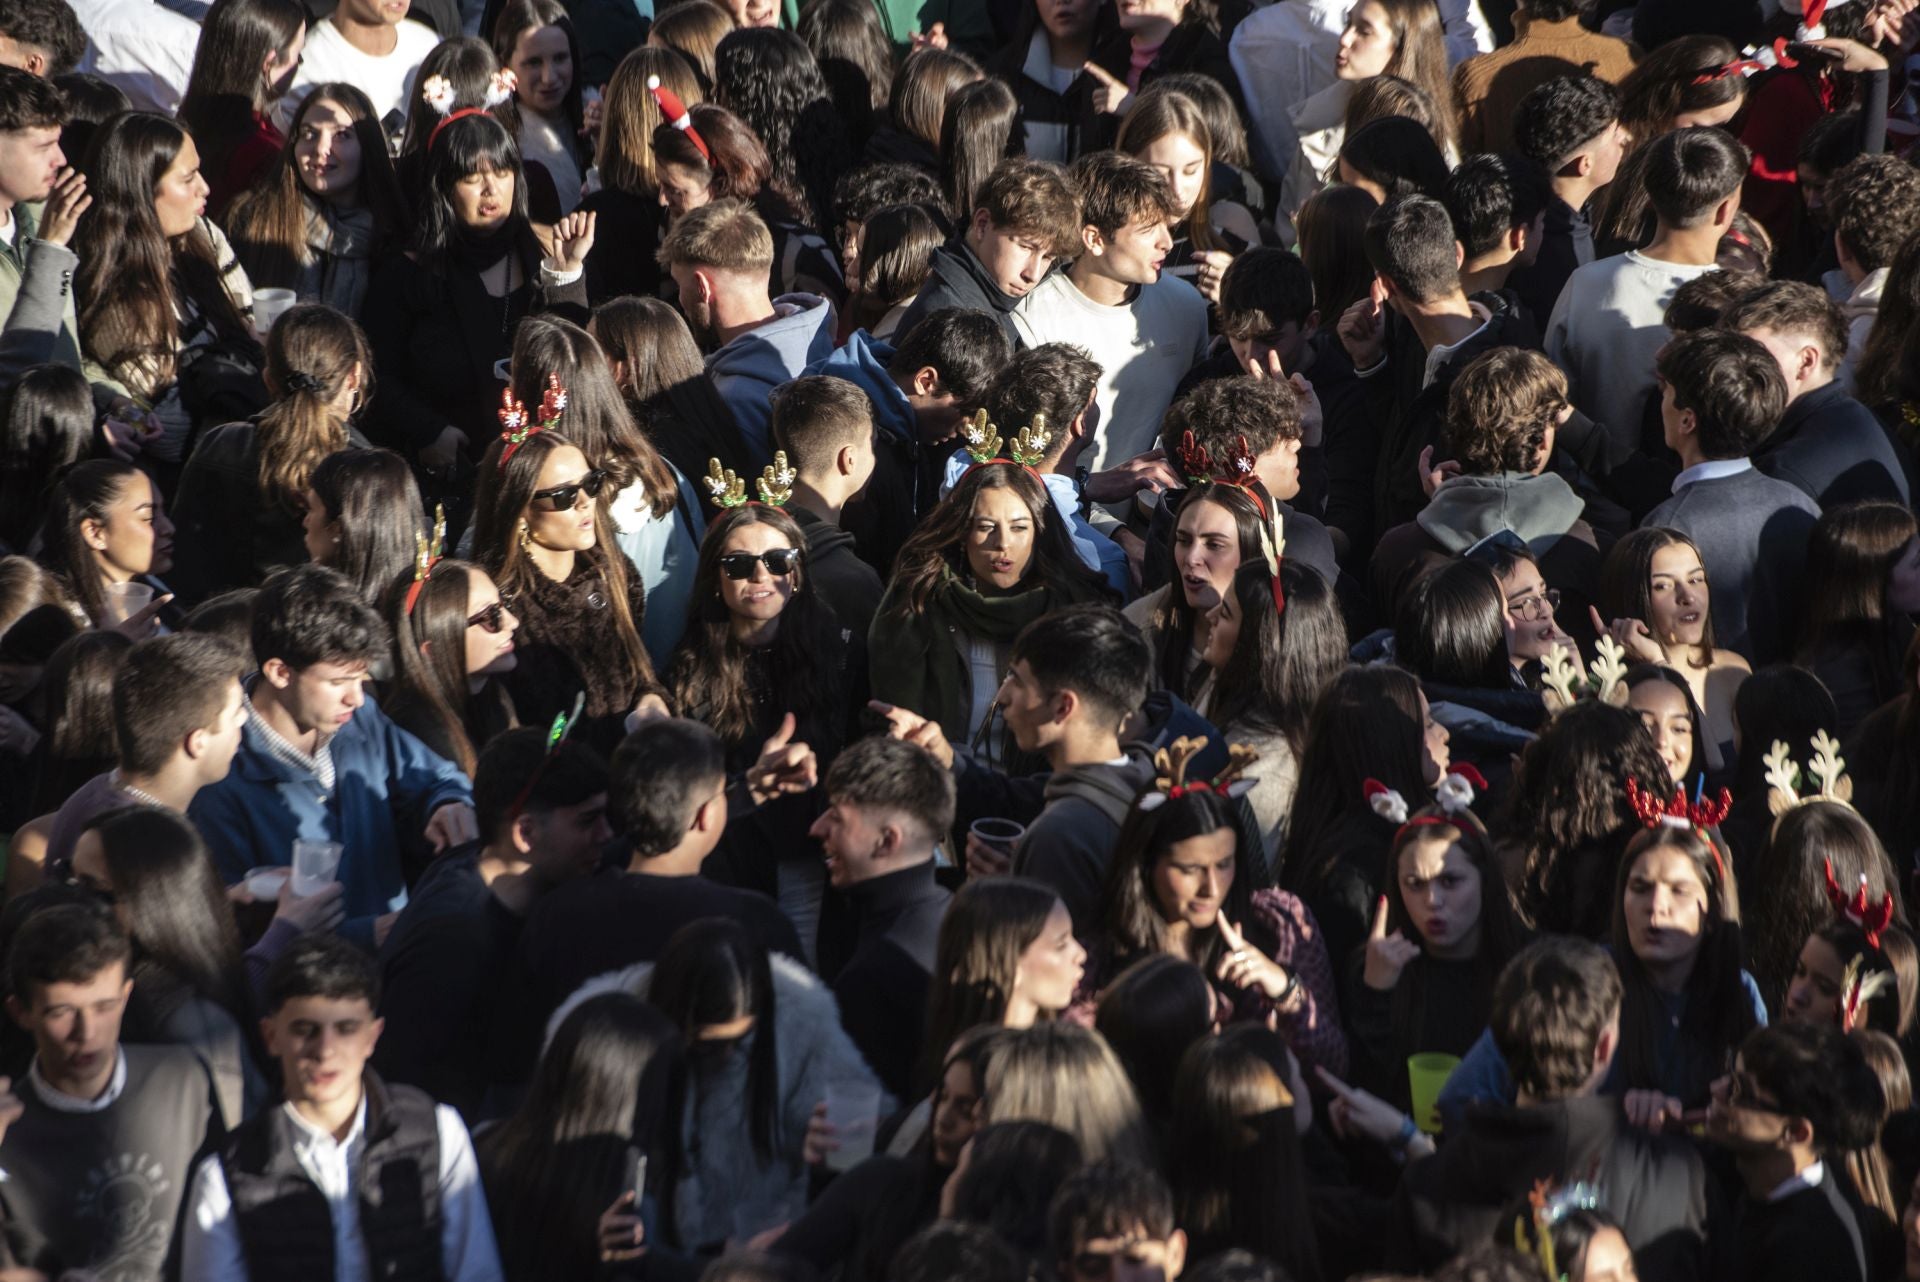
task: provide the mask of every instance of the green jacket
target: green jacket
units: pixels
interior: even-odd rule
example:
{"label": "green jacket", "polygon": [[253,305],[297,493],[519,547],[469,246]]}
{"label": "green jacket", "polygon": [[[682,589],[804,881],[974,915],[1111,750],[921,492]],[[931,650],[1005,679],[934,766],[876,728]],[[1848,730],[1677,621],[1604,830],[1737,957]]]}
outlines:
{"label": "green jacket", "polygon": [[[0,320],[6,321],[8,330],[32,329],[40,333],[42,350],[46,338],[51,338],[51,353],[40,358],[77,368],[82,367],[73,277],[78,261],[70,250],[35,240],[43,207],[42,203],[22,204],[14,207],[15,233],[12,242],[0,241]],[[16,307],[25,293],[27,299],[16,317]],[[30,279],[27,271],[30,263],[35,268]]]}

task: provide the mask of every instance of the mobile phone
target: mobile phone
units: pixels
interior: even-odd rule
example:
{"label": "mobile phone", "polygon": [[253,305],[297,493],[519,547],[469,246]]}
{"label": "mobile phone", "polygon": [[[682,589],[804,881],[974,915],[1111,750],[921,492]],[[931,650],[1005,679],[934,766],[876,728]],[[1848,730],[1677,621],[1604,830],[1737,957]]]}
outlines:
{"label": "mobile phone", "polygon": [[627,1171],[625,1185],[633,1194],[636,1214],[645,1196],[645,1185],[648,1163],[648,1156],[636,1148],[629,1147],[627,1157]]}

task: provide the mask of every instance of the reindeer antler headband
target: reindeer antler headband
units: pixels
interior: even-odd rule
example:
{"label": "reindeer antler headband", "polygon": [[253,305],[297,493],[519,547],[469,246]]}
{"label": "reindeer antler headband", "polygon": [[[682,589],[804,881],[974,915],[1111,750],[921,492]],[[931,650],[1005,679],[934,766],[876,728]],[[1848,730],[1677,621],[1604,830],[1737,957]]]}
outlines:
{"label": "reindeer antler headband", "polygon": [[1624,706],[1629,695],[1623,681],[1627,670],[1624,650],[1611,636],[1602,636],[1596,646],[1596,656],[1589,668],[1590,678],[1583,676],[1577,664],[1577,654],[1565,646],[1555,646],[1542,660],[1543,700],[1551,712],[1558,713],[1589,697],[1614,706]]}
{"label": "reindeer antler headband", "polygon": [[1886,891],[1877,906],[1870,901],[1867,876],[1863,873],[1853,894],[1850,898],[1835,880],[1830,857],[1824,864],[1825,884],[1828,897],[1838,915],[1860,928],[1870,945],[1878,950],[1881,939],[1894,917],[1895,907],[1892,891]]}
{"label": "reindeer antler headband", "polygon": [[1137,803],[1141,811],[1152,811],[1169,801],[1195,792],[1237,799],[1252,788],[1254,781],[1242,777],[1244,771],[1259,759],[1259,752],[1243,744],[1230,744],[1228,765],[1210,779],[1188,781],[1187,773],[1191,764],[1207,747],[1209,740],[1203,737],[1180,737],[1155,754],[1156,777],[1149,790],[1142,794]]}
{"label": "reindeer antler headband", "polygon": [[516,398],[510,387],[502,392],[502,404],[498,417],[502,427],[501,438],[505,443],[496,467],[503,473],[512,455],[533,436],[552,429],[557,426],[568,405],[569,398],[556,373],[549,373],[537,420],[529,415],[523,403]]}
{"label": "reindeer antler headband", "polygon": [[[759,505],[780,509],[790,499],[797,475],[783,450],[775,453],[774,462],[764,469],[755,482]],[[753,502],[747,497],[745,481],[732,470],[724,467],[718,458],[710,458],[708,473],[702,479],[710,500],[716,507],[725,510],[746,506]]]}
{"label": "reindeer antler headband", "polygon": [[414,577],[404,599],[404,613],[410,617],[434,568],[443,558],[446,527],[446,518],[443,505],[436,504],[436,518],[431,538],[416,532],[417,546]]}
{"label": "reindeer antler headband", "polygon": [[1775,740],[1763,760],[1766,766],[1765,778],[1769,786],[1769,807],[1776,820],[1794,808],[1817,801],[1831,802],[1851,808],[1852,781],[1845,773],[1845,761],[1839,754],[1839,742],[1822,730],[1816,732],[1811,742],[1814,752],[1808,769],[1818,782],[1818,790],[1802,794],[1802,774],[1786,741]]}
{"label": "reindeer antler headband", "polygon": [[[990,422],[987,410],[981,407],[962,427],[961,435],[964,448],[974,462],[966,471],[990,464],[1009,464],[1021,467],[1038,477],[1035,467],[1044,459],[1047,448],[1053,438],[1044,414],[1036,413],[1029,424],[1018,432],[1010,444],[1004,441],[997,427]],[[1000,455],[1004,445],[1008,457]]]}

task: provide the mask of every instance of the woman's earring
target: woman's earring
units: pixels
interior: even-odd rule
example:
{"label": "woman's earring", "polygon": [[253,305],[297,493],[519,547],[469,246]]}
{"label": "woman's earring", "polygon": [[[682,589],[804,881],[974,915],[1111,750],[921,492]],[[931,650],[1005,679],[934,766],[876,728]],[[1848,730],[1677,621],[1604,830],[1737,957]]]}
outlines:
{"label": "woman's earring", "polygon": [[522,553],[530,555],[533,549],[533,544],[528,523],[523,519],[519,522],[518,537],[519,547]]}

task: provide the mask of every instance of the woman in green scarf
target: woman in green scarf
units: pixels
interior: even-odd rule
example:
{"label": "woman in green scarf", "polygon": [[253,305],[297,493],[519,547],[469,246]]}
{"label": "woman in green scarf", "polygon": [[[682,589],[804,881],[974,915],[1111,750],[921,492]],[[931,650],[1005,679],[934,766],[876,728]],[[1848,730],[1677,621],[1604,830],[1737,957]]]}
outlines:
{"label": "woman in green scarf", "polygon": [[892,581],[872,625],[869,641],[871,686],[874,697],[937,721],[953,743],[979,743],[990,762],[1002,759],[1001,745],[987,733],[1013,641],[1024,626],[1047,613],[1071,605],[1111,599],[1104,580],[1079,559],[1040,479],[1024,465],[1005,458],[973,465],[901,548]]}

